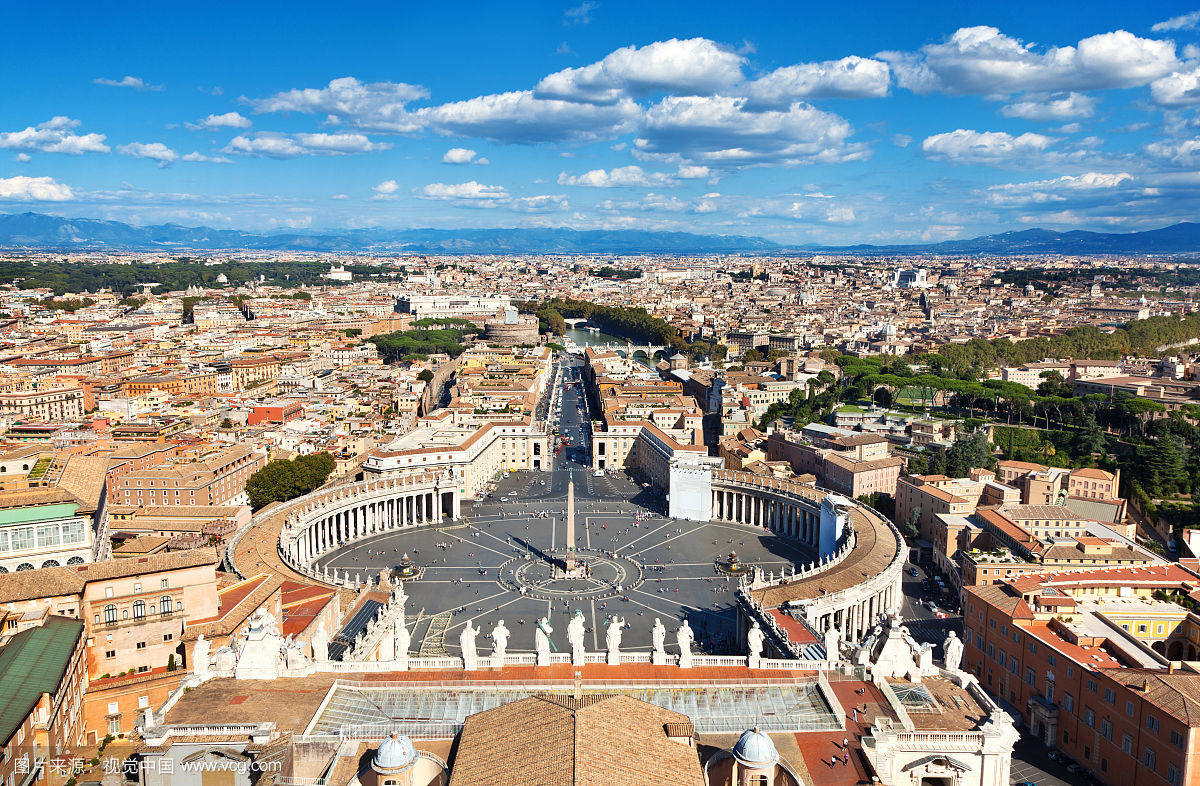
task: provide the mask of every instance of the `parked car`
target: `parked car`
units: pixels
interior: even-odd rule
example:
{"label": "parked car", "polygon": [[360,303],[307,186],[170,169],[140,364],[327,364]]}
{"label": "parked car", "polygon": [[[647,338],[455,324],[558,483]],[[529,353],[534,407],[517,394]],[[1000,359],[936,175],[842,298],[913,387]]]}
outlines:
{"label": "parked car", "polygon": [[910,576],[915,577],[920,576],[918,569],[914,567],[910,567],[909,572]]}

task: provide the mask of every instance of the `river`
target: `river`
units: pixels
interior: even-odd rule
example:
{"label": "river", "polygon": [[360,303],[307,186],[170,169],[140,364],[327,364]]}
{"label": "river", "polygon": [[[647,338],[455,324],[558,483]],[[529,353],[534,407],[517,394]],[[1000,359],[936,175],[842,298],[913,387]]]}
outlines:
{"label": "river", "polygon": [[[591,332],[580,328],[567,328],[563,337],[572,339],[575,343],[581,347],[592,345],[611,343],[626,344],[627,340],[616,335],[603,332]],[[653,364],[642,356],[637,356],[635,360],[648,368],[653,368]]]}

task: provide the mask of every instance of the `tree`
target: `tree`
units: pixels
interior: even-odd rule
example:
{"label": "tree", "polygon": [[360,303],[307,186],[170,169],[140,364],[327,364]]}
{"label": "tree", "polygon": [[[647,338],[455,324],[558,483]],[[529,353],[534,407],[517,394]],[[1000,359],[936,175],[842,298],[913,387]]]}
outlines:
{"label": "tree", "polygon": [[1158,493],[1164,496],[1188,491],[1190,478],[1186,467],[1187,455],[1181,440],[1174,435],[1168,434],[1157,439],[1148,450],[1147,461],[1152,480],[1156,485]]}
{"label": "tree", "polygon": [[991,449],[986,430],[981,429],[973,433],[960,438],[946,451],[945,466],[945,473],[952,477],[965,477],[971,469],[977,467],[986,468],[990,467],[993,460]]}
{"label": "tree", "polygon": [[744,363],[756,362],[763,360],[763,354],[756,349],[752,348],[745,351],[740,359]]}
{"label": "tree", "polygon": [[248,479],[245,488],[253,509],[257,510],[272,502],[286,501],[310,492],[321,486],[336,467],[335,459],[325,451],[307,456],[300,456],[290,461],[284,460],[271,461]]}
{"label": "tree", "polygon": [[417,376],[418,380],[422,381],[428,384],[432,382],[434,378],[434,375],[432,371],[428,369],[423,369]]}
{"label": "tree", "polygon": [[234,423],[228,416],[222,419],[219,425],[219,428],[224,429],[230,429],[234,428]]}

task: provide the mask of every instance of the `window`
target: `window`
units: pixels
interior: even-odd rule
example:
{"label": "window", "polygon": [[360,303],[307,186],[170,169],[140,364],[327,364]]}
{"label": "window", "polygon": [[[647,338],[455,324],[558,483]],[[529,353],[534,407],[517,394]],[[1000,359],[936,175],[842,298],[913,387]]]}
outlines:
{"label": "window", "polygon": [[1122,749],[1124,753],[1128,754],[1132,753],[1133,740],[1131,736],[1127,734],[1123,734],[1122,741]]}
{"label": "window", "polygon": [[114,659],[116,655],[116,650],[105,650],[105,657],[108,659]]}
{"label": "window", "polygon": [[1127,701],[1126,706],[1126,714],[1132,718],[1134,714],[1134,705],[1132,701]]}
{"label": "window", "polygon": [[1183,736],[1179,731],[1172,730],[1170,734],[1170,742],[1175,746],[1182,749],[1185,745],[1185,741]]}
{"label": "window", "polygon": [[117,620],[117,610],[115,604],[109,604],[105,606],[103,611],[104,615],[104,620],[106,624],[116,624]]}
{"label": "window", "polygon": [[1173,786],[1179,786],[1181,779],[1181,775],[1180,770],[1173,764],[1168,766],[1166,776],[1166,780]]}
{"label": "window", "polygon": [[1064,693],[1063,698],[1063,707],[1069,712],[1074,713],[1074,701],[1073,696],[1069,693]]}
{"label": "window", "polygon": [[164,634],[163,639],[164,642],[169,642],[173,640],[173,634],[169,633],[168,634]]}
{"label": "window", "polygon": [[1088,679],[1086,683],[1087,690],[1092,693],[1097,693],[1097,683],[1093,680]]}
{"label": "window", "polygon": [[1152,715],[1147,715],[1146,720],[1146,725],[1148,729],[1156,733],[1158,732],[1159,728],[1159,722],[1156,716]]}
{"label": "window", "polygon": [[1115,705],[1116,696],[1114,690],[1110,688],[1105,688],[1104,693],[1104,697],[1105,701],[1111,705]]}
{"label": "window", "polygon": [[145,602],[141,600],[136,600],[133,605],[133,619],[141,619],[145,617],[146,609]]}
{"label": "window", "polygon": [[114,714],[119,711],[119,707],[117,702],[108,702],[108,714]]}
{"label": "window", "polygon": [[1113,738],[1113,729],[1112,725],[1108,719],[1104,719],[1101,723],[1100,734],[1106,739],[1111,741]]}
{"label": "window", "polygon": [[135,646],[136,650],[144,650],[146,647],[146,642],[142,641],[144,642],[137,642]]}
{"label": "window", "polygon": [[1026,683],[1031,686],[1035,686],[1035,673],[1033,669],[1027,666],[1026,671]]}
{"label": "window", "polygon": [[167,589],[168,587],[168,579],[165,578],[161,580],[161,589]]}
{"label": "window", "polygon": [[138,708],[143,709],[148,708],[149,704],[149,696],[139,696],[138,699]]}
{"label": "window", "polygon": [[1143,751],[1142,760],[1143,764],[1149,769],[1154,770],[1156,765],[1156,755],[1154,750],[1146,745]]}
{"label": "window", "polygon": [[168,596],[163,596],[160,600],[159,607],[160,605],[160,614],[165,615],[169,615],[172,613],[173,609],[172,599]]}
{"label": "window", "polygon": [[108,724],[108,733],[115,736],[121,733],[120,715],[116,715],[107,718]]}
{"label": "window", "polygon": [[1085,708],[1083,719],[1085,724],[1090,728],[1095,728],[1095,712],[1090,708]]}

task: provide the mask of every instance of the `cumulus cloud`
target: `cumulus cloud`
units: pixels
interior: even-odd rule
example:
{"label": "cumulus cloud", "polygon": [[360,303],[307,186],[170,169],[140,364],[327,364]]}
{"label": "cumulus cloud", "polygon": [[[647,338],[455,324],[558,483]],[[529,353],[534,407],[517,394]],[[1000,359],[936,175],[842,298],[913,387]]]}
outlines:
{"label": "cumulus cloud", "polygon": [[451,148],[443,155],[442,162],[448,164],[463,165],[467,164],[486,165],[490,162],[484,157],[478,157],[476,151],[464,148]]}
{"label": "cumulus cloud", "polygon": [[1029,91],[1060,91],[1120,88],[1144,85],[1172,71],[1178,65],[1174,42],[1141,38],[1123,30],[1083,38],[1076,46],[1050,47],[1043,52],[990,26],[960,28],[945,43],[925,45],[918,53],[884,52],[876,55],[891,64],[900,85],[918,93],[943,92],[953,94],[1008,94]]}
{"label": "cumulus cloud", "polygon": [[1200,24],[1200,11],[1195,11],[1177,16],[1155,24],[1151,28],[1152,31],[1157,32],[1197,29]]}
{"label": "cumulus cloud", "polygon": [[495,186],[482,184],[475,181],[470,181],[465,183],[457,184],[431,183],[423,188],[421,194],[421,198],[440,200],[493,200],[507,199],[509,195],[504,186]]}
{"label": "cumulus cloud", "polygon": [[1200,63],[1192,63],[1189,68],[1174,72],[1153,82],[1150,87],[1152,99],[1159,105],[1170,108],[1178,108],[1200,104]]}
{"label": "cumulus cloud", "polygon": [[163,85],[155,85],[146,83],[142,78],[126,75],[122,79],[118,80],[106,78],[95,78],[92,83],[99,85],[117,87],[128,87],[138,91],[162,91]]}
{"label": "cumulus cloud", "polygon": [[1162,162],[1181,167],[1193,167],[1200,166],[1200,139],[1187,139],[1164,140],[1151,143],[1145,146],[1145,150],[1149,155]]}
{"label": "cumulus cloud", "polygon": [[819,98],[875,98],[888,96],[892,72],[886,62],[851,55],[839,60],[799,64],[780,68],[746,84],[741,91],[756,104],[775,107],[787,107],[796,100]]}
{"label": "cumulus cloud", "polygon": [[1093,117],[1095,111],[1096,99],[1081,93],[1070,92],[1064,96],[1030,95],[1024,100],[1011,103],[1003,107],[1000,111],[1005,116],[1041,122],[1059,122],[1081,118]]}
{"label": "cumulus cloud", "polygon": [[232,163],[231,159],[225,156],[208,156],[197,151],[180,156],[180,161],[189,162],[218,163]]}
{"label": "cumulus cloud", "polygon": [[194,130],[201,129],[234,128],[242,129],[249,128],[253,122],[234,110],[223,114],[212,114],[195,124],[187,124],[188,127]]}
{"label": "cumulus cloud", "polygon": [[79,126],[80,121],[62,116],[56,116],[49,121],[14,132],[0,132],[0,148],[28,151],[48,152],[78,155],[88,152],[107,153],[111,151],[105,143],[105,135],[92,133],[80,135],[76,134],[71,130]]}
{"label": "cumulus cloud", "polygon": [[986,191],[986,199],[988,203],[998,206],[1012,206],[1036,203],[1041,204],[1067,201],[1069,197],[1096,192],[1110,191],[1132,180],[1133,176],[1128,173],[1105,173],[1089,172],[1078,176],[1064,176],[1057,178],[1022,183],[1002,184],[988,187]]}
{"label": "cumulus cloud", "polygon": [[982,132],[966,129],[959,129],[954,131],[931,136],[922,141],[922,151],[927,157],[958,163],[999,164],[1008,163],[1046,150],[1055,141],[1052,137],[1028,132],[1016,137],[1004,132]]}
{"label": "cumulus cloud", "polygon": [[265,132],[252,136],[240,135],[232,139],[222,152],[247,156],[286,159],[309,155],[345,155],[372,152],[389,149],[391,144],[374,142],[363,134],[351,133],[332,134],[320,133],[302,133],[291,135],[269,132]]}
{"label": "cumulus cloud", "polygon": [[67,201],[76,198],[69,185],[60,183],[49,177],[14,176],[10,178],[0,178],[0,199],[15,201]]}
{"label": "cumulus cloud", "polygon": [[399,184],[394,180],[386,180],[373,187],[373,191],[380,195],[394,195],[399,189]]}
{"label": "cumulus cloud", "polygon": [[165,167],[178,160],[178,155],[175,151],[164,144],[159,142],[149,143],[134,142],[129,144],[118,146],[117,151],[122,155],[153,160],[158,162],[160,167]]}
{"label": "cumulus cloud", "polygon": [[584,142],[610,138],[630,129],[641,113],[640,106],[626,98],[612,104],[603,105],[536,98],[532,91],[517,91],[483,96],[421,109],[416,113],[420,120],[429,124],[441,133],[484,138],[508,144],[535,144],[545,142]]}
{"label": "cumulus cloud", "polygon": [[536,98],[604,104],[616,103],[626,96],[643,96],[658,92],[692,95],[706,95],[741,82],[743,57],[709,39],[697,38],[682,40],[673,38],[641,47],[629,46],[614,51],[598,62],[583,67],[566,69],[546,77],[539,82],[534,91]]}
{"label": "cumulus cloud", "polygon": [[512,200],[509,206],[514,211],[526,213],[542,213],[569,209],[569,202],[564,195],[541,195],[529,197],[522,197]]}
{"label": "cumulus cloud", "polygon": [[750,112],[745,109],[747,99],[722,96],[706,97],[667,97],[648,111],[635,146],[635,155],[650,160],[672,160],[721,168],[766,164],[792,165],[839,162],[867,157],[866,148],[847,142],[853,130],[843,118],[817,109],[805,103],[795,103],[785,111]]}
{"label": "cumulus cloud", "polygon": [[557,181],[559,185],[605,188],[610,187],[655,187],[673,184],[676,178],[671,174],[659,172],[647,172],[637,165],[622,166],[611,170],[597,169],[573,176],[564,172],[560,174]]}
{"label": "cumulus cloud", "polygon": [[352,76],[332,80],[325,88],[292,89],[263,99],[244,99],[256,113],[291,112],[306,114],[322,114],[358,129],[391,133],[410,133],[421,129],[421,123],[405,108],[409,102],[429,97],[428,89],[418,85],[388,82],[364,83]]}

